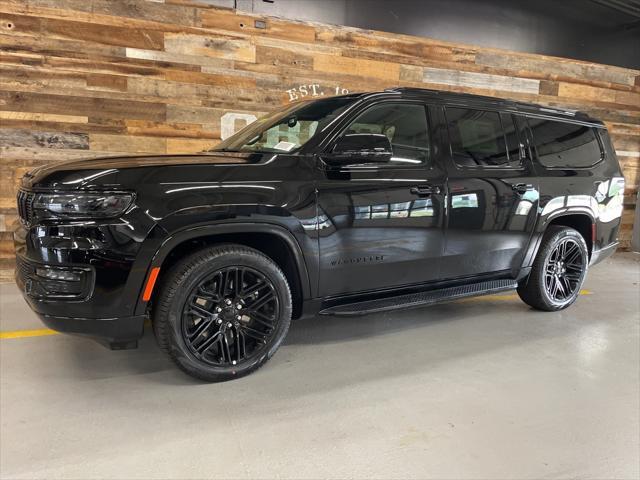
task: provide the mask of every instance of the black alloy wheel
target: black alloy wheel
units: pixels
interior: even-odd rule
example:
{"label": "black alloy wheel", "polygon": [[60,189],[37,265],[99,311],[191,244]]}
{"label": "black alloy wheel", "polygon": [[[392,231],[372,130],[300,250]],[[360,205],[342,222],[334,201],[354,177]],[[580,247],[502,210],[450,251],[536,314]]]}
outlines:
{"label": "black alloy wheel", "polygon": [[154,297],[153,326],[159,345],[181,369],[190,375],[206,381],[223,381],[244,376],[256,370],[270,359],[282,343],[289,329],[292,310],[291,294],[286,277],[276,263],[259,251],[242,245],[228,244],[205,248],[179,261],[161,280],[161,287]]}
{"label": "black alloy wheel", "polygon": [[587,273],[589,260],[588,248],[582,235],[573,228],[553,225],[545,233],[528,277],[519,284],[517,291],[523,301],[534,308],[546,311],[554,311],[566,308],[574,302],[578,297]]}
{"label": "black alloy wheel", "polygon": [[544,281],[546,291],[548,296],[555,301],[559,302],[563,302],[572,297],[581,286],[585,265],[584,266],[585,259],[578,243],[575,239],[569,237],[563,239],[555,245],[545,262]]}
{"label": "black alloy wheel", "polygon": [[275,327],[280,313],[280,307],[273,283],[264,275],[255,269],[244,266],[230,266],[219,270],[204,278],[192,291],[184,307],[182,318],[182,333],[184,341],[193,355],[204,363],[219,366],[236,365],[260,354],[276,331]]}

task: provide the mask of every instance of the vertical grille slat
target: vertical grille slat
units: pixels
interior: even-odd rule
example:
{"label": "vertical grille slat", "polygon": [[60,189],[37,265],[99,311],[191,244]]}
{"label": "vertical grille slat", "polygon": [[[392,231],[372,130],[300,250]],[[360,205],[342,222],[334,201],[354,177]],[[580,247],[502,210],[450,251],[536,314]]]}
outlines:
{"label": "vertical grille slat", "polygon": [[31,222],[33,214],[33,203],[35,195],[33,192],[23,191],[25,190],[19,190],[17,196],[17,208],[19,216],[21,220],[24,224],[28,224]]}

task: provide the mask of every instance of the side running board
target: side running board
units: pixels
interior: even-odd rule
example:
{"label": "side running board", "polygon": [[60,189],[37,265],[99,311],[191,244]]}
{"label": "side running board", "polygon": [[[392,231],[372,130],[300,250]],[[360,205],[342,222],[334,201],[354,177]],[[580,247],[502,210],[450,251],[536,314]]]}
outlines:
{"label": "side running board", "polygon": [[399,309],[403,309],[430,305],[463,298],[491,294],[517,288],[517,282],[513,280],[492,280],[478,283],[427,291],[408,294],[397,296],[335,306],[319,311],[320,315],[354,316]]}

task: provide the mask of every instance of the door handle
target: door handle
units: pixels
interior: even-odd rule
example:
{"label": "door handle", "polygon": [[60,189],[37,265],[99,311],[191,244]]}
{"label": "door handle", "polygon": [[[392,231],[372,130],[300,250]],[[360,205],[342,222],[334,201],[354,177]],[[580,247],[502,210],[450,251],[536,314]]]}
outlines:
{"label": "door handle", "polygon": [[524,194],[528,191],[530,191],[534,190],[534,186],[532,184],[518,183],[516,184],[512,184],[511,187],[514,191],[520,194]]}
{"label": "door handle", "polygon": [[428,196],[433,194],[437,194],[441,193],[441,189],[437,186],[425,185],[418,186],[414,186],[410,188],[410,193],[419,196]]}

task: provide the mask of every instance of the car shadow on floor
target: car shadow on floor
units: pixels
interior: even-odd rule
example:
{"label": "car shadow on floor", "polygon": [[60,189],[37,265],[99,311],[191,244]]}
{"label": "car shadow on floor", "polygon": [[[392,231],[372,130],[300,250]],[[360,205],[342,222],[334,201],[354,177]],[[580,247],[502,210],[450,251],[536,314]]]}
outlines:
{"label": "car shadow on floor", "polygon": [[[428,369],[445,361],[458,360],[492,350],[499,350],[556,336],[570,334],[573,329],[584,327],[590,320],[588,315],[578,313],[577,306],[565,311],[550,313],[532,310],[518,300],[493,300],[486,297],[425,307],[354,317],[317,316],[293,321],[288,335],[281,349],[263,369],[241,380],[243,384],[255,382],[259,377],[271,377],[276,383],[279,370],[290,379],[292,375],[323,375],[312,364],[327,363],[326,375],[334,377],[335,381],[324,379],[329,384],[355,380],[355,374],[364,380],[368,376],[393,375],[413,369]],[[116,377],[122,375],[138,375],[150,381],[178,385],[197,385],[202,383],[179,371],[157,346],[152,330],[148,326],[137,350],[111,352],[93,342],[82,339],[70,338],[67,353],[75,358],[69,362],[76,364],[75,373],[93,378]],[[320,349],[331,350],[331,360],[321,358]],[[339,371],[329,365],[342,365]],[[580,324],[575,323],[579,316]]]}

